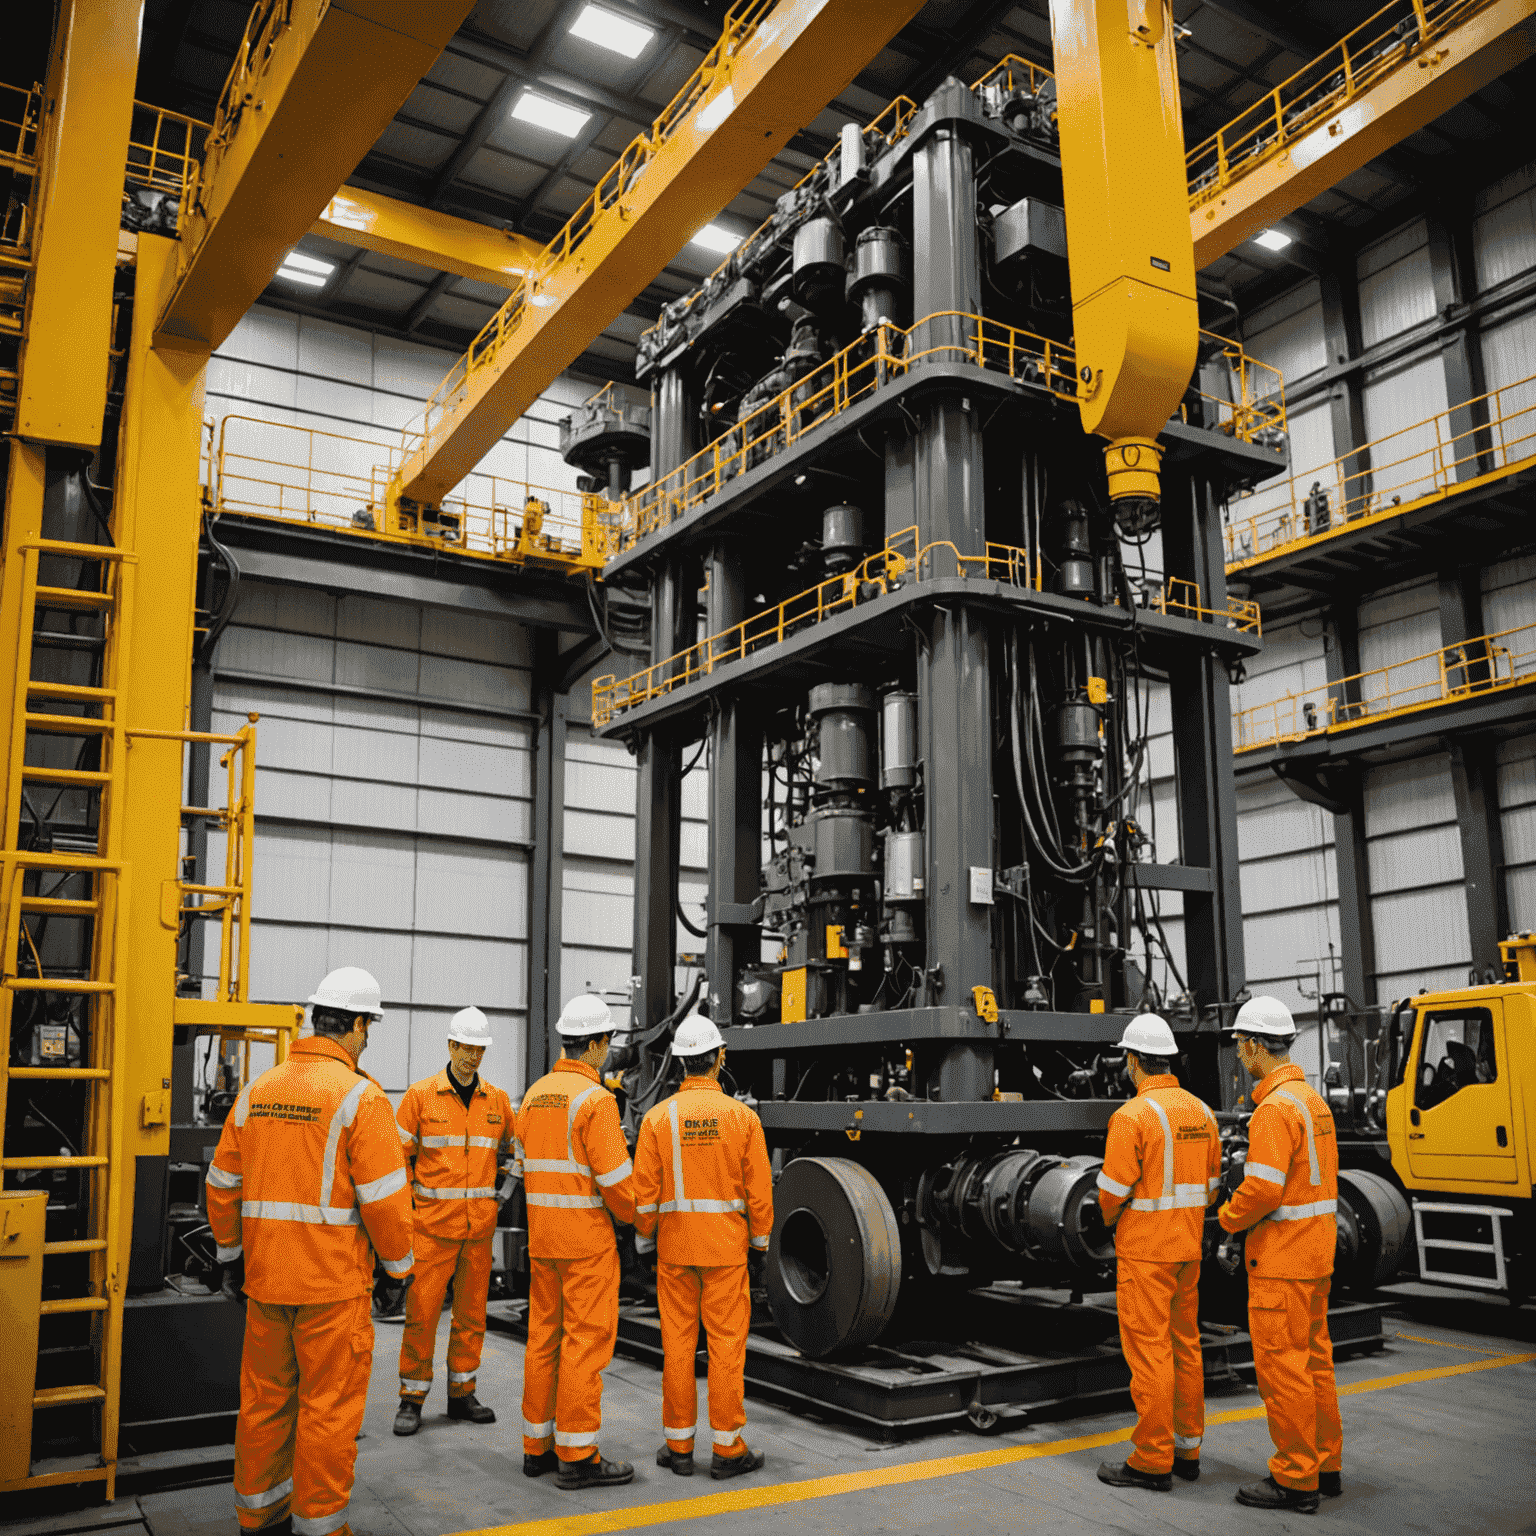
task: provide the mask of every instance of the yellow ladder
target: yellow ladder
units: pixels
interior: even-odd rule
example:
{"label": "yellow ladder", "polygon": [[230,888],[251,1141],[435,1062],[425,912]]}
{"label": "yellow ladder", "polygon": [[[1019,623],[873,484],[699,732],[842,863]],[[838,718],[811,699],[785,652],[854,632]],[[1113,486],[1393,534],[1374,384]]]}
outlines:
{"label": "yellow ladder", "polygon": [[[101,1479],[113,1498],[117,1454],[123,1305],[127,1256],[120,1228],[128,1170],[122,1159],[127,1028],[122,982],[127,910],[127,869],[121,858],[127,731],[120,699],[126,683],[135,555],[109,546],[25,537],[5,551],[5,603],[16,616],[18,644],[9,747],[10,766],[0,857],[0,1084],[0,1163],[8,1187],[36,1187],[12,1175],[80,1171],[73,1232],[45,1236],[41,1328],[60,1314],[89,1314],[92,1380],[50,1381],[45,1349],[37,1356],[41,1382],[33,1381],[33,1454],[27,1478],[7,1488]],[[12,1083],[78,1084],[80,1137],[75,1150],[43,1155],[18,1149],[26,1117],[8,1110]],[[99,1404],[94,1448],[100,1465],[83,1471],[76,1456],[60,1470],[34,1473],[37,1411]],[[13,1065],[13,1014],[26,998],[83,998],[86,1039],[79,1064],[68,1064],[69,1032],[40,1013],[38,1064]],[[63,850],[23,847],[24,795],[55,791],[54,806],[70,794],[85,812],[79,846]],[[84,977],[46,964],[32,929],[36,919],[90,923],[89,958]],[[83,651],[101,656],[93,684],[50,680],[49,658]],[[72,767],[48,761],[48,743],[79,742]],[[96,634],[52,627],[70,616],[100,616]],[[79,563],[76,586],[47,584],[59,562]],[[31,808],[32,841],[44,831],[37,812]],[[43,1050],[66,1061],[41,1060]]]}

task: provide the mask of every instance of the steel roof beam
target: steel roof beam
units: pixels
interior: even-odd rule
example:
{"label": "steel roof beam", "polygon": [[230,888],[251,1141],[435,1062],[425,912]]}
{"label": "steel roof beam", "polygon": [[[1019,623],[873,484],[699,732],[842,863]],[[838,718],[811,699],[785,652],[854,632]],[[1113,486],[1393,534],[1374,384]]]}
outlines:
{"label": "steel roof beam", "polygon": [[473,6],[473,0],[333,0],[327,7],[256,7],[223,92],[204,159],[185,214],[176,282],[155,327],[158,344],[181,339],[217,347],[270,282],[289,247],[309,229],[400,108]]}

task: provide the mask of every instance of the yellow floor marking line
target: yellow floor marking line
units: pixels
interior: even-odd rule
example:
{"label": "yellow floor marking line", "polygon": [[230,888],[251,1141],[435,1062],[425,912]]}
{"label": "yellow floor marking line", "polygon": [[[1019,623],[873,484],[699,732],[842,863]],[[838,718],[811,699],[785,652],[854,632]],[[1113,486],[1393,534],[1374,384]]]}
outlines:
{"label": "yellow floor marking line", "polygon": [[1491,1350],[1454,1343],[1447,1341],[1397,1332],[1396,1337],[1409,1341],[1433,1345],[1440,1347],[1503,1358],[1507,1357],[1508,1351]]}
{"label": "yellow floor marking line", "polygon": [[[687,1498],[460,1532],[454,1536],[597,1536],[695,1519],[713,1517],[972,1472],[1128,1442],[1133,1425],[1097,1434],[1024,1446],[1015,1446],[784,1483],[744,1487]],[[1536,1362],[1535,1352],[1363,1380],[1338,1387],[1340,1397],[1464,1375],[1513,1364]],[[1259,1420],[1266,1416],[1263,1405],[1207,1415],[1207,1426]]]}

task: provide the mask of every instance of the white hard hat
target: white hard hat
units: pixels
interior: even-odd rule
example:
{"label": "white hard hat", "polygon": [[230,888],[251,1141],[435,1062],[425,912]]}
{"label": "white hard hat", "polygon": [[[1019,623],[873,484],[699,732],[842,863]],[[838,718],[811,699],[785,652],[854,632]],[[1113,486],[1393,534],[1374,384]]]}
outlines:
{"label": "white hard hat", "polygon": [[1118,1048],[1133,1051],[1140,1055],[1159,1057],[1172,1057],[1179,1053],[1172,1031],[1161,1017],[1153,1013],[1143,1013],[1134,1017],[1127,1026],[1118,1044]]}
{"label": "white hard hat", "polygon": [[1231,1027],[1234,1032],[1266,1038],[1288,1040],[1296,1034],[1296,1025],[1290,1010],[1282,1001],[1271,996],[1261,995],[1251,999],[1242,1005]]}
{"label": "white hard hat", "polygon": [[476,1007],[470,1006],[456,1012],[449,1021],[447,1036],[448,1040],[471,1046],[488,1047],[493,1043],[489,1021],[484,1013]]}
{"label": "white hard hat", "polygon": [[330,972],[322,981],[314,994],[307,999],[309,1004],[352,1014],[369,1014],[375,1021],[382,1018],[380,985],[373,975],[360,967],[344,966]]}
{"label": "white hard hat", "polygon": [[572,999],[564,1008],[557,1023],[557,1033],[563,1037],[585,1037],[611,1032],[613,1025],[611,1012],[602,998],[593,994],[582,994]]}
{"label": "white hard hat", "polygon": [[725,1043],[715,1023],[696,1012],[688,1015],[677,1028],[671,1046],[674,1056],[690,1057],[712,1053],[720,1049]]}

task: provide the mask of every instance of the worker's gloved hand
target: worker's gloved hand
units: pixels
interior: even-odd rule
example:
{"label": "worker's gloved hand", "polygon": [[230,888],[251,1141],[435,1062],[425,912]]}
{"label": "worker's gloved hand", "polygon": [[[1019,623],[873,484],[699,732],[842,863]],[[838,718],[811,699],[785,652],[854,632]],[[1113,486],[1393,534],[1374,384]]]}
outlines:
{"label": "worker's gloved hand", "polygon": [[1242,1234],[1235,1234],[1226,1238],[1216,1249],[1216,1260],[1227,1274],[1234,1275],[1242,1269],[1244,1256],[1244,1243]]}
{"label": "worker's gloved hand", "polygon": [[244,1307],[246,1299],[244,1291],[245,1268],[243,1254],[240,1257],[222,1266],[220,1281],[220,1291],[229,1300]]}
{"label": "worker's gloved hand", "polygon": [[765,1251],[749,1248],[748,1258],[749,1286],[753,1288],[761,1287],[765,1281],[767,1255]]}

